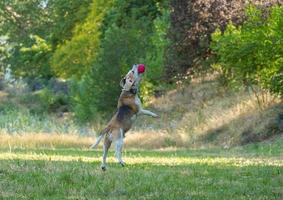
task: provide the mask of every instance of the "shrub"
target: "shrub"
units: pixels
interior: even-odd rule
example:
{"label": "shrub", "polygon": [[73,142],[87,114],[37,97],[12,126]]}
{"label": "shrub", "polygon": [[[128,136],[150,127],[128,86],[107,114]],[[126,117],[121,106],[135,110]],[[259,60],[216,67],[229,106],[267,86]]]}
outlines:
{"label": "shrub", "polygon": [[36,92],[36,93],[32,95],[28,94],[27,97],[28,100],[33,100],[33,105],[30,105],[31,112],[34,113],[39,114],[45,112],[63,112],[68,110],[69,104],[69,98],[66,94],[60,93],[55,93],[47,87],[43,89]]}
{"label": "shrub", "polygon": [[163,31],[166,30],[168,22],[168,14],[164,11],[160,2],[144,0],[142,1],[133,0],[129,1],[121,0],[117,0],[105,15],[103,23],[101,26],[101,37],[100,44],[96,59],[92,62],[92,66],[90,70],[82,76],[81,80],[76,84],[74,80],[72,91],[72,103],[75,114],[80,121],[91,121],[95,119],[99,116],[111,115],[115,110],[117,106],[117,102],[121,89],[119,85],[120,80],[135,63],[145,63],[149,72],[147,77],[145,77],[142,90],[142,94],[145,101],[152,93],[152,82],[158,83],[162,74],[163,62],[163,57],[166,41]]}
{"label": "shrub", "polygon": [[104,15],[112,1],[111,0],[107,1],[101,0],[94,0],[91,6],[91,10],[87,17],[83,23],[77,25],[74,30],[74,34],[72,38],[63,44],[58,46],[52,58],[52,67],[56,74],[61,77],[68,78],[75,76],[80,77],[90,69],[94,60],[97,55],[100,39],[100,27],[102,23]]}
{"label": "shrub", "polygon": [[148,42],[151,43],[151,47],[147,49],[146,54],[145,60],[141,62],[146,63],[147,67],[147,71],[146,75],[149,82],[155,85],[159,85],[161,80],[164,78],[164,70],[165,60],[164,58],[166,49],[169,44],[169,40],[166,36],[167,31],[169,27],[169,11],[167,7],[167,5],[163,6],[165,7],[158,7],[159,11],[160,9],[161,16],[158,16],[153,22],[153,31],[150,38]]}
{"label": "shrub", "polygon": [[89,79],[89,76],[85,75],[84,74],[81,81],[78,81],[74,79],[71,82],[70,86],[71,90],[70,91],[71,107],[77,121],[81,123],[89,121],[91,121],[97,116],[97,112],[96,107],[94,103],[94,99],[92,85],[90,82],[93,79]]}
{"label": "shrub", "polygon": [[247,9],[247,21],[242,26],[236,27],[231,23],[228,26],[223,35],[219,29],[213,34],[211,48],[217,54],[218,62],[213,66],[217,69],[220,70],[229,83],[236,85],[244,84],[249,86],[256,85],[271,92],[282,96],[283,92],[283,50],[282,46],[283,42],[283,14],[282,16],[283,6],[275,6],[269,9],[268,12],[256,8],[252,6]]}
{"label": "shrub", "polygon": [[183,75],[190,69],[201,66],[202,62],[206,60],[206,58],[210,57],[210,52],[209,47],[211,39],[211,35],[218,26],[223,31],[230,20],[235,24],[240,25],[245,19],[244,11],[245,7],[250,3],[259,5],[263,7],[279,2],[276,0],[267,0],[263,1],[259,0],[200,0],[190,1],[170,0],[170,6],[172,11],[170,15],[171,24],[168,32],[168,36],[171,41],[166,54],[166,74],[169,80],[179,74]]}

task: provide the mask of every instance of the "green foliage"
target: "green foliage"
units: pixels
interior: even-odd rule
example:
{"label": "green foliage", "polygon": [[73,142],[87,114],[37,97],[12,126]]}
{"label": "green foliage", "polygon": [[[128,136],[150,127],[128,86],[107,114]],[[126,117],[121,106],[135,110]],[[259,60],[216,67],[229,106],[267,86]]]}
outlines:
{"label": "green foliage", "polygon": [[[49,15],[51,26],[52,24],[52,29],[48,31],[48,37],[53,47],[57,49],[57,45],[59,45],[72,38],[74,33],[73,29],[80,24],[84,23],[85,19],[88,15],[90,11],[91,6],[90,6],[93,0],[71,0],[73,1],[65,0],[48,0],[48,2],[45,9],[49,11]],[[45,33],[47,33],[46,31],[45,29]]]}
{"label": "green foliage", "polygon": [[30,47],[29,48],[25,47],[21,47],[19,50],[20,56],[18,62],[20,62],[24,64],[16,68],[13,72],[18,75],[22,76],[41,77],[48,77],[52,74],[50,70],[49,63],[45,61],[49,60],[51,53],[51,45],[47,43],[44,39],[36,35],[30,37],[34,40],[34,44]]}
{"label": "green foliage", "polygon": [[[1,39],[1,50],[0,64],[4,69],[10,65],[13,75],[31,79],[41,79],[47,81],[55,76],[67,79],[73,78],[71,97],[71,104],[77,118],[84,122],[96,118],[99,114],[114,111],[120,91],[119,82],[123,75],[136,63],[145,63],[147,67],[147,73],[141,90],[142,100],[147,101],[154,91],[152,86],[157,85],[163,76],[164,56],[167,44],[166,33],[169,23],[168,0],[77,0],[71,1],[63,0],[59,1],[55,0],[42,1],[38,0],[32,0],[20,1],[0,1],[0,33]],[[37,112],[55,110],[53,105],[57,105],[56,94],[47,88],[32,97],[37,102],[42,102],[33,106],[32,112]],[[42,106],[40,110],[37,105]]]}
{"label": "green foliage", "polygon": [[5,68],[5,63],[6,59],[9,57],[10,51],[9,53],[10,49],[9,46],[7,42],[7,37],[0,36],[0,68],[3,69]]}
{"label": "green foliage", "polygon": [[[93,64],[92,70],[81,79],[77,86],[73,87],[73,102],[75,114],[79,119],[81,121],[90,121],[97,117],[98,114],[107,113],[112,113],[117,105],[117,100],[119,96],[120,90],[119,82],[122,77],[122,74],[125,74],[129,68],[125,63],[134,63],[137,57],[133,55],[133,49],[128,47],[128,45],[135,45],[135,37],[130,36],[138,32],[134,30],[131,32],[121,29],[114,25],[105,32],[105,36],[101,43],[101,47],[98,58]],[[129,61],[126,59],[132,59]],[[134,56],[127,56],[132,55]]]}
{"label": "green foliage", "polygon": [[[34,43],[34,38],[30,37],[32,35],[41,35],[43,32],[43,27],[47,19],[44,13],[44,9],[40,5],[40,0],[18,1],[13,0],[9,1],[0,1],[0,17],[3,21],[0,25],[0,35],[4,35],[8,37],[7,42],[12,49],[11,54],[12,55],[6,56],[5,63],[6,65],[11,64],[11,68],[23,72],[19,75],[28,75],[35,66],[35,73],[38,72],[37,68],[46,68],[46,61],[45,59],[41,66],[38,66],[38,61],[45,56],[40,55],[41,58],[35,58],[34,61],[35,61],[34,65],[30,66],[31,62],[32,53],[22,55],[20,49],[23,47],[31,47]],[[38,51],[35,56],[38,57]],[[48,68],[44,71],[47,72]]]}
{"label": "green foliage", "polygon": [[166,38],[166,34],[169,27],[169,12],[166,8],[158,6],[159,11],[162,15],[157,17],[153,22],[153,32],[149,40],[152,46],[146,51],[146,55],[143,63],[146,63],[147,68],[146,73],[141,86],[141,90],[140,95],[145,105],[145,107],[156,90],[157,92],[162,83],[161,82],[164,78],[165,55],[165,51],[169,44],[169,40]]}
{"label": "green foliage", "polygon": [[142,81],[142,83],[140,87],[140,97],[142,101],[144,106],[148,106],[147,105],[152,96],[154,92],[154,87],[153,83],[146,78]]}
{"label": "green foliage", "polygon": [[96,114],[101,114],[108,113],[112,114],[117,105],[117,100],[119,96],[121,89],[119,85],[120,80],[135,63],[145,63],[147,66],[147,71],[148,75],[141,93],[146,101],[152,93],[152,84],[155,83],[157,84],[161,77],[163,64],[163,56],[166,43],[165,32],[168,25],[168,12],[160,10],[164,9],[160,2],[152,1],[139,1],[135,0],[129,1],[119,0],[114,2],[113,6],[107,11],[101,28],[100,48],[95,60],[93,61],[92,69],[83,77],[74,93],[74,110],[77,117],[84,121],[94,119]]}
{"label": "green foliage", "polygon": [[36,93],[39,99],[38,98],[40,106],[43,112],[46,111],[50,112],[54,112],[62,106],[68,106],[69,102],[69,97],[66,95],[62,93],[56,93],[47,88],[44,88]]}
{"label": "green foliage", "polygon": [[169,13],[168,9],[160,7],[159,8],[159,9],[162,14],[162,15],[156,18],[153,22],[153,33],[152,33],[150,38],[149,39],[150,44],[151,42],[152,47],[147,50],[145,59],[144,64],[145,62],[148,67],[147,72],[147,77],[150,81],[152,83],[156,84],[160,84],[160,80],[163,78],[164,74],[164,69],[165,61],[164,57],[165,55],[165,51],[169,44],[169,42],[167,38],[166,39],[166,34],[169,27]]}
{"label": "green foliage", "polygon": [[[49,78],[54,75],[50,66],[50,59],[57,45],[62,43],[71,37],[73,28],[75,27],[76,23],[83,21],[88,11],[90,0],[77,0],[71,1],[63,0],[59,1],[53,0],[46,1],[36,0],[30,0],[22,1],[12,0],[10,1],[1,1],[0,4],[0,36],[4,35],[8,37],[7,42],[11,50],[9,55],[5,56],[4,66],[11,65],[15,75],[27,77],[40,77]],[[41,43],[44,42],[48,49],[42,49]],[[39,48],[34,49],[35,45]]]}
{"label": "green foliage", "polygon": [[251,85],[256,84],[274,93],[282,96],[283,92],[283,47],[283,14],[282,16],[283,6],[275,6],[269,9],[269,14],[264,13],[262,10],[251,7],[247,10],[247,21],[241,26],[237,28],[233,24],[229,24],[223,35],[219,29],[213,34],[211,47],[218,57],[218,61],[214,68],[220,70],[230,83],[236,86],[243,83],[247,85]]}
{"label": "green foliage", "polygon": [[218,26],[223,32],[230,20],[236,25],[242,24],[246,19],[244,11],[246,7],[250,4],[256,5],[262,8],[269,7],[274,4],[279,4],[279,1],[271,0],[198,0],[190,1],[170,0],[170,26],[168,34],[170,41],[166,54],[166,72],[167,80],[171,83],[176,79],[182,79],[188,71],[190,72],[204,67],[203,64],[207,65],[207,60],[212,55],[209,48],[211,40],[211,35]]}
{"label": "green foliage", "polygon": [[86,76],[83,76],[81,81],[77,81],[73,79],[70,86],[71,88],[71,95],[70,93],[71,99],[71,106],[76,118],[80,123],[82,122],[93,121],[97,116],[97,112],[96,107],[94,103],[94,99],[92,85],[90,84],[86,84],[91,81],[90,77],[85,75]]}
{"label": "green foliage", "polygon": [[54,53],[52,60],[52,67],[57,75],[64,78],[68,78],[72,76],[80,77],[91,68],[93,62],[97,54],[98,49],[99,45],[100,29],[99,31],[105,13],[111,4],[111,0],[107,1],[101,0],[94,0],[91,6],[90,11],[87,17],[83,23],[77,25],[74,30],[74,34],[72,38],[61,45],[59,45]]}

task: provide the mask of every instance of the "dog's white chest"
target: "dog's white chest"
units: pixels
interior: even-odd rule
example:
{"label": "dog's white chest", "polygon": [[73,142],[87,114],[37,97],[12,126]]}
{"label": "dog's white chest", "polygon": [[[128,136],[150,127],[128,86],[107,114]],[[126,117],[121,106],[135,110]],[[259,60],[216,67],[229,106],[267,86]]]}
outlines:
{"label": "dog's white chest", "polygon": [[131,117],[131,121],[134,122],[137,118],[137,114],[136,114]]}
{"label": "dog's white chest", "polygon": [[141,107],[141,103],[140,99],[136,94],[135,99],[135,104],[140,108]]}

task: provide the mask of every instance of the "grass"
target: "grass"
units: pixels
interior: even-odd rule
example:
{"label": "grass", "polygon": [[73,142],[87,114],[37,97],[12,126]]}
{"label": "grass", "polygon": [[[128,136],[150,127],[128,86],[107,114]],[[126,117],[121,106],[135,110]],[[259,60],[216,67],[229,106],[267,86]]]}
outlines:
{"label": "grass", "polygon": [[81,136],[78,134],[58,134],[36,133],[30,133],[28,134],[17,134],[13,135],[5,134],[0,134],[0,147],[4,148],[59,148],[87,148],[95,141],[95,137]]}
{"label": "grass", "polygon": [[146,150],[132,150],[126,149],[124,153],[124,159],[127,163],[126,167],[122,168],[115,162],[113,150],[110,152],[108,169],[105,173],[99,169],[102,151],[95,151],[84,149],[67,148],[63,149],[4,148],[0,148],[0,199],[163,199],[271,199],[283,199],[283,138],[279,137],[271,143],[256,144],[224,150],[219,148],[198,150]]}

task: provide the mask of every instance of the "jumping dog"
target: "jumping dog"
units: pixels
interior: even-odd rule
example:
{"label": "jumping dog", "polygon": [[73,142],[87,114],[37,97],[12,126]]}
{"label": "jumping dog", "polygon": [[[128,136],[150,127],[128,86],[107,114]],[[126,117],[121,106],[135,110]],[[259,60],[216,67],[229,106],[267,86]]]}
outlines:
{"label": "jumping dog", "polygon": [[112,142],[115,142],[115,154],[119,164],[122,166],[126,165],[122,159],[122,153],[123,141],[125,134],[131,127],[134,120],[136,119],[137,115],[148,115],[156,118],[158,115],[148,110],[143,109],[140,98],[138,96],[138,91],[140,82],[142,77],[142,73],[139,73],[139,69],[140,65],[134,64],[132,68],[127,74],[120,82],[120,86],[122,87],[122,91],[118,100],[117,111],[104,129],[100,133],[98,137],[96,142],[90,148],[95,148],[104,137],[103,152],[103,156],[101,168],[104,172],[106,169],[106,160],[107,154]]}

